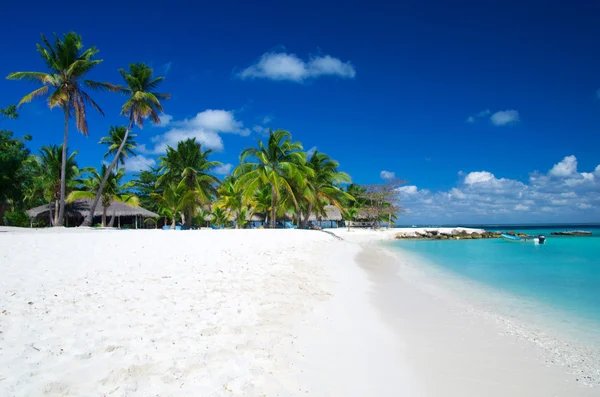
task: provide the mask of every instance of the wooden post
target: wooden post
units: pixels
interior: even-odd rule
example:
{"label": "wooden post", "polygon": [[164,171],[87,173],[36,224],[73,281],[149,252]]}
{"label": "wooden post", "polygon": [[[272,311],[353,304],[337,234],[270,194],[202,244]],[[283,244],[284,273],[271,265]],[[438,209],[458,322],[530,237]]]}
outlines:
{"label": "wooden post", "polygon": [[138,221],[137,217],[138,218],[136,214],[135,219],[135,228],[138,229]]}
{"label": "wooden post", "polygon": [[120,221],[120,216],[118,216],[118,228],[121,228]]}

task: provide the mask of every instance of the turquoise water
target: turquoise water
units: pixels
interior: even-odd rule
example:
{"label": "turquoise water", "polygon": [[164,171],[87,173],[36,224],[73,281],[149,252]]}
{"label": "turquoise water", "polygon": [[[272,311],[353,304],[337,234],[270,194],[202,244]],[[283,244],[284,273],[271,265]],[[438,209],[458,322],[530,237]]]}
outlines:
{"label": "turquoise water", "polygon": [[[587,227],[583,230],[593,231],[593,237],[573,237],[551,236],[549,228],[538,229],[528,228],[524,229],[491,227],[486,230],[508,230],[523,231],[533,235],[543,234],[547,236],[547,244],[542,244],[506,242],[501,239],[431,241],[396,241],[394,245],[426,259],[431,265],[499,291],[509,293],[513,299],[511,309],[515,309],[514,302],[522,302],[523,309],[527,308],[531,314],[539,303],[539,311],[556,321],[565,324],[585,324],[583,332],[597,340],[600,336],[600,228]],[[568,228],[553,228],[552,230],[564,230]]]}

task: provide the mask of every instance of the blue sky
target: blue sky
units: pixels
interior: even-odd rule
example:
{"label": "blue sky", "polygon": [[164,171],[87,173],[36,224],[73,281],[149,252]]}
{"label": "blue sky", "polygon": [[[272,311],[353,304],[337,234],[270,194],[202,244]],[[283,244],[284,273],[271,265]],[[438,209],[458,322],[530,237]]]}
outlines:
{"label": "blue sky", "polygon": [[[361,4],[310,2],[295,3],[207,2],[181,3],[116,2],[70,5],[67,12],[46,2],[29,1],[30,14],[15,2],[3,6],[0,33],[4,39],[0,75],[23,70],[43,70],[45,66],[34,49],[40,35],[75,31],[82,35],[85,46],[96,45],[104,62],[89,77],[120,83],[117,69],[131,62],[146,62],[167,79],[161,89],[174,97],[165,103],[165,125],[136,131],[145,150],[128,166],[132,170],[152,164],[165,146],[182,137],[195,136],[216,150],[214,158],[235,167],[241,149],[255,143],[269,127],[287,129],[309,149],[315,147],[337,159],[357,183],[374,183],[391,174],[408,181],[400,196],[407,211],[401,223],[600,221],[600,91],[599,6],[591,2],[454,2],[451,8],[444,2],[365,2]],[[110,126],[127,122],[119,113],[123,97],[103,93],[94,95],[106,114],[104,118],[90,111],[90,136],[84,137],[72,128],[69,147],[78,150],[80,165],[99,166],[104,148],[97,144]],[[62,141],[62,113],[49,110],[43,100],[22,106],[20,119],[2,126],[34,137],[31,148]],[[1,79],[0,84],[0,108],[16,102],[36,85]]]}

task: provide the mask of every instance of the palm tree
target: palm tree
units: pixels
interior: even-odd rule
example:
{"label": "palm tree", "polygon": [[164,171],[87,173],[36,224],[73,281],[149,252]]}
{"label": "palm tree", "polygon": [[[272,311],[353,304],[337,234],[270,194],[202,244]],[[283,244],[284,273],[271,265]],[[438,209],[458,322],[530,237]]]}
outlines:
{"label": "palm tree", "polygon": [[[29,172],[31,173],[33,182],[26,193],[26,200],[32,202],[41,199],[49,203],[54,202],[55,207],[54,212],[54,217],[50,216],[50,225],[56,225],[59,220],[59,216],[60,212],[59,205],[61,197],[61,189],[64,175],[65,188],[67,192],[75,188],[80,171],[77,165],[75,158],[78,152],[76,151],[67,156],[66,162],[62,162],[62,153],[64,152],[62,146],[52,145],[41,147],[37,156],[30,156],[27,163]],[[63,175],[62,169],[66,170]]]}
{"label": "palm tree", "polygon": [[[131,156],[136,156],[134,150],[137,146],[135,140],[136,134],[129,134],[126,139],[127,131],[126,127],[122,126],[110,126],[109,135],[101,138],[99,142],[101,144],[108,145],[108,149],[104,156],[106,158],[111,155],[114,155],[118,158],[117,169],[119,164],[124,165],[125,163],[125,159]],[[116,155],[123,142],[125,143],[118,157]]]}
{"label": "palm tree", "polygon": [[235,220],[237,229],[245,224],[245,216],[248,208],[244,204],[242,196],[243,192],[239,185],[236,185],[234,177],[230,176],[223,181],[217,191],[217,199],[214,203],[214,207],[228,212],[228,214],[232,215]]}
{"label": "palm tree", "polygon": [[286,191],[295,204],[296,200],[292,185],[303,186],[305,174],[312,174],[311,170],[304,167],[306,160],[306,155],[302,150],[302,144],[298,142],[292,142],[290,133],[283,130],[278,130],[270,133],[266,147],[260,140],[257,148],[248,148],[243,150],[240,157],[241,164],[234,170],[234,174],[238,179],[237,183],[244,189],[244,199],[250,199],[258,189],[269,184],[271,188],[271,227],[275,228],[277,208],[281,191]]}
{"label": "palm tree", "polygon": [[158,180],[159,185],[166,183],[176,183],[180,186],[185,186],[188,191],[194,194],[195,200],[189,202],[186,211],[185,222],[187,226],[191,226],[194,213],[198,203],[206,206],[216,194],[216,186],[220,181],[210,173],[213,168],[221,164],[220,162],[207,160],[213,150],[207,150],[203,151],[200,143],[196,142],[195,137],[184,141],[179,141],[176,150],[171,147],[167,147],[165,156],[159,157],[159,164],[162,175]]}
{"label": "palm tree", "polygon": [[189,205],[189,203],[195,199],[193,192],[188,192],[185,185],[177,185],[173,183],[170,183],[164,186],[163,194],[152,193],[151,196],[159,203],[159,214],[166,216],[172,219],[171,229],[175,229],[177,216],[181,214]]}
{"label": "palm tree", "polygon": [[[170,99],[170,94],[165,94],[153,92],[165,78],[163,77],[152,78],[153,69],[142,63],[129,64],[129,72],[119,68],[119,71],[125,81],[125,87],[118,87],[119,91],[129,97],[121,109],[121,114],[129,117],[129,124],[112,161],[108,168],[107,178],[121,158],[121,153],[129,139],[129,133],[136,124],[139,128],[143,128],[144,120],[149,117],[153,123],[158,124],[160,123],[159,115],[163,110],[160,99]],[[92,221],[92,214],[97,204],[106,183],[106,178],[100,184],[90,212],[81,226],[89,226]]]}
{"label": "palm tree", "polygon": [[106,219],[107,211],[113,201],[122,202],[137,207],[139,204],[139,199],[134,195],[127,191],[133,187],[133,182],[121,183],[125,173],[124,169],[120,169],[116,173],[112,172],[109,173],[106,165],[103,165],[99,174],[95,168],[85,170],[90,173],[90,177],[82,181],[84,189],[71,192],[67,198],[67,202],[71,203],[77,199],[86,198],[94,199],[98,191],[98,187],[105,178],[107,182],[100,198],[103,206],[102,221],[102,227],[106,227]]}
{"label": "palm tree", "polygon": [[338,183],[350,183],[351,179],[349,175],[338,171],[339,163],[331,159],[328,155],[314,151],[306,165],[313,170],[312,174],[307,176],[306,188],[304,190],[304,218],[301,226],[305,227],[311,214],[315,212],[321,215],[325,215],[324,206],[331,203],[343,212],[343,203],[353,199],[350,195],[339,188]]}
{"label": "palm tree", "polygon": [[103,111],[83,89],[85,87],[95,90],[108,90],[113,91],[117,88],[109,83],[84,80],[84,76],[103,60],[93,59],[99,51],[93,46],[84,51],[81,37],[73,32],[63,35],[62,39],[55,35],[55,41],[54,48],[44,35],[41,36],[44,44],[37,44],[38,50],[51,72],[15,72],[8,75],[6,79],[38,81],[43,85],[22,98],[18,106],[29,102],[35,97],[48,95],[48,104],[51,109],[55,107],[61,108],[64,114],[65,126],[62,146],[59,207],[58,216],[54,226],[63,226],[66,183],[68,130],[70,118],[74,116],[77,130],[88,136],[86,105],[90,105],[103,115]]}
{"label": "palm tree", "polygon": [[226,211],[219,207],[215,207],[212,212],[211,215],[213,222],[219,227],[226,225],[226,223],[230,220],[229,215]]}

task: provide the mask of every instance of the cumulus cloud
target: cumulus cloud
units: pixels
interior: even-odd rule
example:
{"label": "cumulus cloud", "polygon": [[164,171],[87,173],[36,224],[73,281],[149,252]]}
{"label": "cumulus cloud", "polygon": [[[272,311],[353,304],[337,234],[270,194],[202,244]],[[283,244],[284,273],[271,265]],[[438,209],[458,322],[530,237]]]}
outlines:
{"label": "cumulus cloud", "polygon": [[466,121],[466,122],[471,124],[475,123],[476,119],[475,121],[475,117],[471,116],[469,116]]}
{"label": "cumulus cloud", "polygon": [[487,182],[491,180],[495,179],[494,175],[490,173],[485,171],[480,171],[482,172],[472,172],[468,174],[465,178],[464,183],[468,185],[472,185],[478,183]]}
{"label": "cumulus cloud", "polygon": [[228,163],[227,164],[223,164],[214,168],[213,171],[215,174],[220,175],[226,175],[230,174],[233,167],[233,165]]}
{"label": "cumulus cloud", "polygon": [[269,128],[258,125],[254,125],[256,126],[253,126],[252,130],[262,135],[268,135],[270,130]]}
{"label": "cumulus cloud", "polygon": [[137,172],[148,169],[156,165],[156,161],[152,158],[149,158],[142,155],[136,155],[138,156],[128,158],[125,163],[125,170],[128,172]]}
{"label": "cumulus cloud", "polygon": [[403,186],[396,189],[399,193],[407,195],[414,195],[418,193],[418,189],[417,186],[411,185],[407,186]]}
{"label": "cumulus cloud", "polygon": [[382,170],[380,173],[380,178],[387,180],[394,179],[395,177],[395,173],[390,171]]}
{"label": "cumulus cloud", "polygon": [[342,78],[354,79],[356,73],[354,66],[349,62],[344,62],[337,58],[328,55],[312,57],[306,61],[301,59],[296,55],[283,52],[269,52],[262,55],[258,62],[250,66],[239,73],[238,77],[242,79],[249,79],[262,78],[271,80],[301,82],[322,76],[336,76]]}
{"label": "cumulus cloud", "polygon": [[549,173],[550,175],[558,177],[567,177],[574,174],[577,170],[577,160],[574,154],[566,157],[561,161],[553,166]]}
{"label": "cumulus cloud", "polygon": [[444,223],[498,223],[549,222],[553,221],[568,222],[587,222],[600,220],[600,177],[600,165],[590,172],[582,172],[577,169],[577,160],[575,156],[567,156],[549,168],[545,174],[535,171],[530,173],[530,178],[526,181],[499,177],[488,171],[459,172],[461,178],[458,184],[449,190],[435,192],[406,186],[407,191],[400,195],[400,206],[411,211],[399,219],[400,223],[425,223],[429,222]]}
{"label": "cumulus cloud", "polygon": [[494,113],[490,118],[492,123],[497,126],[503,126],[512,124],[516,123],[520,121],[520,117],[518,111],[514,110],[506,110],[504,111],[499,111]]}
{"label": "cumulus cloud", "polygon": [[164,115],[170,129],[163,134],[154,137],[150,140],[155,146],[151,149],[144,146],[143,152],[154,154],[164,153],[168,145],[174,147],[179,141],[194,138],[201,143],[207,148],[218,151],[223,150],[224,147],[222,138],[220,134],[228,133],[246,136],[250,134],[250,130],[244,127],[243,123],[235,118],[234,111],[209,109],[198,113],[192,118],[176,121],[169,115]]}
{"label": "cumulus cloud", "polygon": [[274,119],[270,116],[265,116],[263,119],[262,123],[264,124],[268,124]]}

